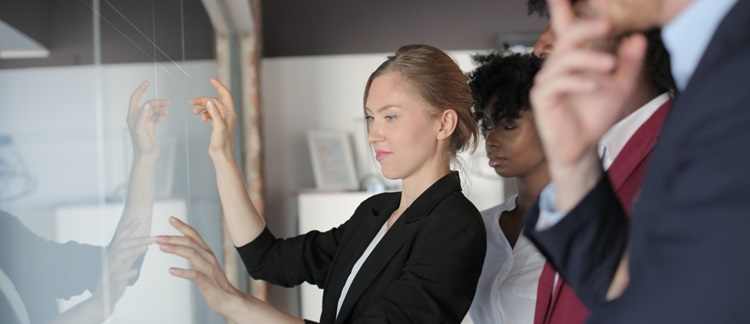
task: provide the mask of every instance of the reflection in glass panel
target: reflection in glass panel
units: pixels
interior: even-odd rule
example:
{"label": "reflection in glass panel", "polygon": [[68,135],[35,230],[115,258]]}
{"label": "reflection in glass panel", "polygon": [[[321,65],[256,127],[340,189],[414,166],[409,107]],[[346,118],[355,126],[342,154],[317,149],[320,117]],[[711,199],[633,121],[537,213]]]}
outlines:
{"label": "reflection in glass panel", "polygon": [[[190,281],[169,275],[169,267],[190,268],[186,260],[160,252],[150,236],[179,233],[167,222],[170,215],[188,221],[199,230],[218,257],[222,258],[220,209],[214,175],[207,152],[210,127],[193,114],[188,101],[192,97],[215,93],[208,80],[217,73],[213,55],[213,30],[201,0],[153,1],[80,0],[62,3],[51,1],[35,9],[45,15],[33,20],[51,31],[34,41],[50,51],[47,58],[0,60],[0,101],[3,116],[0,120],[0,315],[1,323],[197,323],[222,321],[217,315],[210,312]],[[21,1],[16,1],[19,12],[0,14],[0,19],[13,27],[14,16],[32,15]],[[12,28],[22,35],[39,35],[20,24]],[[189,22],[192,32],[186,33],[184,27]]]}

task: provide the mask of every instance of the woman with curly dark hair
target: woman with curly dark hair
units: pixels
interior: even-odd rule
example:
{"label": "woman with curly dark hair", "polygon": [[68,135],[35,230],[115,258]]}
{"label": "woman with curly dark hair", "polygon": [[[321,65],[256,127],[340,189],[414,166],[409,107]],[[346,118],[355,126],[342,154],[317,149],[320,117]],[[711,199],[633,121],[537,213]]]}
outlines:
{"label": "woman with curly dark hair", "polygon": [[532,323],[538,279],[545,261],[543,257],[527,239],[520,235],[526,211],[549,180],[546,160],[536,128],[529,98],[529,94],[536,73],[540,68],[542,61],[532,55],[507,52],[495,52],[484,55],[476,55],[472,58],[479,66],[469,74],[476,101],[474,112],[486,141],[485,146],[489,160],[489,165],[500,176],[515,183],[519,193],[500,204],[482,212],[487,234],[487,252],[475,298],[469,312],[474,323]]}

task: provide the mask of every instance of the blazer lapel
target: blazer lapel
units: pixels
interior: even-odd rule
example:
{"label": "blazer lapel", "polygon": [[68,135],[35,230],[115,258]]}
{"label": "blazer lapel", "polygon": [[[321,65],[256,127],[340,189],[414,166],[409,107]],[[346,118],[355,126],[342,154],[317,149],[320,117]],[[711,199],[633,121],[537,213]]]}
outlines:
{"label": "blazer lapel", "polygon": [[[326,287],[323,297],[324,301],[323,314],[321,314],[321,322],[332,322],[336,317],[336,310],[343,288],[354,265],[377,234],[382,226],[399,205],[400,201],[400,194],[395,194],[393,199],[383,206],[378,206],[372,209],[370,217],[365,217],[363,222],[355,231],[349,240],[342,245],[343,247],[333,261],[331,267],[331,272],[329,276],[330,284]],[[339,314],[343,312],[344,304]],[[362,269],[364,269],[364,263]]]}
{"label": "blazer lapel", "polygon": [[375,280],[383,269],[387,266],[389,262],[398,252],[402,247],[406,239],[406,235],[402,235],[410,229],[404,229],[405,224],[399,219],[388,231],[378,244],[364,263],[355,277],[351,285],[339,312],[336,323],[348,322],[349,316],[360,297]]}
{"label": "blazer lapel", "polygon": [[[406,241],[412,239],[418,228],[418,221],[428,216],[433,209],[450,194],[461,190],[457,172],[451,172],[431,186],[412,203],[392,226],[373,250],[356,275],[348,291],[335,322],[340,323],[349,321],[349,316],[362,295],[373,283],[390,261],[400,250]],[[344,282],[355,262],[359,259],[366,248],[370,243],[385,221],[382,221],[372,235],[368,235],[369,239],[362,242],[346,273],[343,277]],[[377,218],[386,220],[395,209],[387,208],[391,212],[381,212]],[[337,287],[340,295],[341,288]]]}
{"label": "blazer lapel", "polygon": [[655,145],[662,126],[673,100],[668,100],[652,114],[652,115],[632,136],[615,159],[607,172],[614,190],[617,192],[629,179],[638,166],[642,164]]}

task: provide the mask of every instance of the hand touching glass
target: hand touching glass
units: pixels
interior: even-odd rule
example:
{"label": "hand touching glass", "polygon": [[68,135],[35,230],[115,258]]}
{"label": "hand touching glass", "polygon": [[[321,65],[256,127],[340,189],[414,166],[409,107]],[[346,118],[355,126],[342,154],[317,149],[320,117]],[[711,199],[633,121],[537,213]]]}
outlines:
{"label": "hand touching glass", "polygon": [[213,252],[208,246],[195,229],[176,218],[170,217],[170,224],[180,231],[185,236],[158,236],[155,241],[164,252],[184,257],[193,265],[193,269],[170,268],[170,273],[175,276],[191,280],[196,284],[210,308],[215,311],[238,323],[302,323],[303,321],[279,310],[260,300],[235,288],[228,280]]}

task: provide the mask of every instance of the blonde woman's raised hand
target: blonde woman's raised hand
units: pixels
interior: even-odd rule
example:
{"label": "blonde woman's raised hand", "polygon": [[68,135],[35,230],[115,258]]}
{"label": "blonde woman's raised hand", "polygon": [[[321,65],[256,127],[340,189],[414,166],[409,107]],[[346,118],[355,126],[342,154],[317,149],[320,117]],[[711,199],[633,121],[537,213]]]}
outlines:
{"label": "blonde woman's raised hand", "polygon": [[197,107],[193,109],[193,113],[201,116],[201,121],[210,121],[213,128],[210,142],[209,153],[212,157],[223,156],[232,156],[232,151],[233,139],[237,120],[237,116],[231,91],[216,79],[212,78],[211,83],[219,94],[219,98],[205,96],[193,98],[188,103]]}

